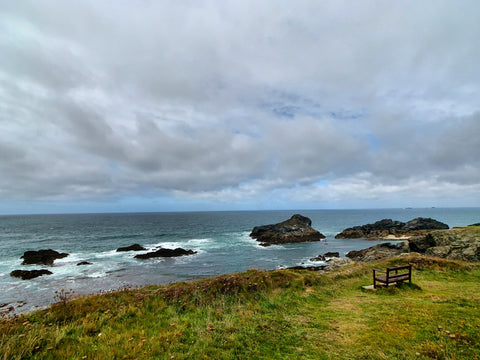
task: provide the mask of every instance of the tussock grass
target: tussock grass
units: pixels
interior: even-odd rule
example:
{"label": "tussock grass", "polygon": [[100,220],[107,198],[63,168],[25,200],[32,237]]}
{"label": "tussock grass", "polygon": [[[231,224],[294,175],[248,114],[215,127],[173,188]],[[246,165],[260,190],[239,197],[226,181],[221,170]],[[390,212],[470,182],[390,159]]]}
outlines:
{"label": "tussock grass", "polygon": [[[0,359],[7,359],[219,359],[480,359],[480,265],[432,258],[414,254],[367,264],[356,263],[328,274],[289,270],[261,271],[255,270],[195,281],[177,283],[165,286],[153,286],[85,297],[55,304],[47,309],[0,321]],[[413,283],[370,291],[364,290],[361,286],[371,284],[371,269],[408,263],[414,264]]]}

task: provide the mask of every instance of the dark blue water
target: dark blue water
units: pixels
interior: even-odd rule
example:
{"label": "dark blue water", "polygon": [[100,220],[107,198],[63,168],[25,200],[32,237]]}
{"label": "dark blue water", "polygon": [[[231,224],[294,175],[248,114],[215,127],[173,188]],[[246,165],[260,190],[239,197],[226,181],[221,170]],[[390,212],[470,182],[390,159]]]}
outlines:
{"label": "dark blue water", "polygon": [[[351,250],[369,247],[373,243],[362,239],[348,240],[334,239],[334,235],[347,227],[375,222],[384,218],[405,221],[418,217],[430,217],[452,226],[464,226],[480,221],[480,208],[435,209],[424,209],[281,211],[207,212],[181,213],[101,214],[8,216],[0,216],[0,303],[26,301],[23,311],[47,305],[53,301],[55,291],[62,288],[71,289],[80,294],[147,284],[160,284],[246,270],[250,268],[271,269],[302,264],[311,264],[310,258],[329,251],[339,251],[342,256]],[[312,218],[312,226],[327,236],[327,240],[319,242],[262,247],[248,235],[254,226],[279,222],[290,218],[295,212]],[[70,253],[67,258],[56,260],[53,267],[46,267],[54,274],[26,281],[10,277],[9,273],[16,269],[41,269],[38,265],[22,266],[20,258],[25,250],[50,249]],[[199,251],[195,255],[176,258],[142,260],[134,259],[135,252],[117,253],[116,248],[138,243],[151,250],[159,246],[170,248],[180,247]],[[89,261],[93,265],[75,266],[79,261]]]}

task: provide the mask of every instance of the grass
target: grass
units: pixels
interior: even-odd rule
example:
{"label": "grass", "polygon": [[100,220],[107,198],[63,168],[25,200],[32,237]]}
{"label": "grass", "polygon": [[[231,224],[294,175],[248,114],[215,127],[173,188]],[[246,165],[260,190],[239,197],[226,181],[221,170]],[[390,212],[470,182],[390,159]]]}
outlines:
{"label": "grass", "polygon": [[[48,309],[0,321],[0,359],[144,359],[148,358],[163,359],[480,359],[480,265],[476,264],[410,255],[368,264],[355,264],[328,274],[289,270],[263,271],[255,270],[196,281],[135,289],[59,302]],[[371,284],[371,269],[406,263],[414,264],[413,284],[368,291],[361,286]]]}

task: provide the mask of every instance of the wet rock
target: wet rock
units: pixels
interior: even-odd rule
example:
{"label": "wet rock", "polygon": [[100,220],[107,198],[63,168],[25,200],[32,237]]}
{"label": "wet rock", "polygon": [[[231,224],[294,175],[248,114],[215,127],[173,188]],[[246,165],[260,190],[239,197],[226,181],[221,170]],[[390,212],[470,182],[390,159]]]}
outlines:
{"label": "wet rock", "polygon": [[68,256],[68,253],[60,253],[54,250],[50,249],[45,250],[44,249],[36,251],[26,251],[22,257],[23,261],[22,265],[32,264],[45,265],[53,265],[54,260],[63,258]]}
{"label": "wet rock", "polygon": [[136,255],[135,258],[140,259],[147,259],[159,257],[176,257],[196,254],[197,252],[189,249],[187,250],[182,248],[170,249],[165,248],[161,248],[155,251],[142,254]]}
{"label": "wet rock", "polygon": [[43,269],[40,270],[15,270],[10,273],[10,276],[20,278],[24,280],[32,279],[43,275],[49,275],[53,273],[49,270]]}
{"label": "wet rock", "polygon": [[325,261],[325,256],[320,254],[321,255],[316,256],[318,257],[310,258],[310,261]]}
{"label": "wet rock", "polygon": [[123,247],[121,247],[116,250],[118,252],[135,251],[143,251],[148,250],[139,244],[134,244],[129,246]]}
{"label": "wet rock", "polygon": [[294,243],[302,242],[319,241],[326,237],[322,234],[311,227],[311,219],[295,213],[290,219],[280,223],[268,225],[258,226],[253,229],[250,236],[260,242],[262,246],[268,246],[273,244]]}
{"label": "wet rock", "polygon": [[76,264],[78,266],[88,265],[92,265],[92,263],[87,261],[82,261]]}
{"label": "wet rock", "polygon": [[325,259],[326,258],[328,257],[330,258],[335,257],[339,257],[339,252],[328,252],[324,254]]}

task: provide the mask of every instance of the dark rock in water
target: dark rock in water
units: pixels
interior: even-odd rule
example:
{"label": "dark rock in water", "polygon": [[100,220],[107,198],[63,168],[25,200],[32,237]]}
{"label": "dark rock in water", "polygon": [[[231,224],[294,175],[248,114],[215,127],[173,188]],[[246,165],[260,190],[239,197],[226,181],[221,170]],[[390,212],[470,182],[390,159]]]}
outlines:
{"label": "dark rock in water", "polygon": [[24,260],[22,265],[32,264],[47,265],[53,265],[54,260],[66,257],[70,254],[66,253],[60,253],[52,249],[42,250],[44,249],[36,251],[28,251],[24,252],[24,255],[20,258]]}
{"label": "dark rock in water", "polygon": [[473,226],[471,227],[476,226],[480,226],[480,223],[477,223],[473,224],[467,226]]}
{"label": "dark rock in water", "polygon": [[318,257],[310,258],[310,261],[325,261],[325,256],[320,254],[321,255],[316,256]]}
{"label": "dark rock in water", "polygon": [[268,246],[272,244],[295,243],[300,242],[319,241],[325,237],[324,235],[311,227],[311,220],[308,218],[298,214],[294,214],[290,219],[280,223],[268,225],[258,226],[253,229],[250,236],[260,242],[262,246]]}
{"label": "dark rock in water", "polygon": [[43,275],[49,275],[53,273],[49,270],[43,269],[40,270],[15,270],[10,273],[10,276],[20,278],[24,280],[32,279]]}
{"label": "dark rock in water", "polygon": [[83,261],[81,262],[80,262],[76,264],[78,266],[87,265],[91,265],[93,264],[87,261]]}
{"label": "dark rock in water", "polygon": [[150,252],[143,254],[136,255],[135,258],[142,259],[148,259],[158,257],[175,257],[195,254],[198,252],[191,250],[187,250],[182,248],[170,249],[165,248],[161,248],[153,252]]}
{"label": "dark rock in water", "polygon": [[398,230],[402,229],[405,223],[398,221],[394,221],[390,219],[383,219],[372,224],[368,224],[345,229],[340,233],[335,236],[335,238],[350,239],[359,238],[363,238],[371,236],[387,236],[392,233],[396,233]]}
{"label": "dark rock in water", "polygon": [[402,230],[440,230],[449,229],[449,226],[443,223],[433,219],[429,218],[417,218],[407,222],[404,226]]}
{"label": "dark rock in water", "polygon": [[328,252],[324,254],[324,257],[339,257],[339,252]]}
{"label": "dark rock in water", "polygon": [[397,256],[403,253],[409,252],[408,246],[405,241],[397,244],[385,243],[380,244],[361,250],[353,250],[347,253],[345,256],[355,261],[362,262],[366,262],[378,260],[384,258]]}
{"label": "dark rock in water", "polygon": [[126,247],[121,247],[116,250],[118,252],[135,251],[144,251],[147,249],[142,246],[138,244],[134,244]]}
{"label": "dark rock in water", "polygon": [[345,229],[340,233],[335,236],[335,238],[350,239],[358,238],[377,239],[382,239],[391,236],[396,237],[417,235],[423,230],[434,230],[449,229],[448,225],[445,224],[430,218],[416,218],[405,223],[398,221],[394,221],[390,219],[383,219],[372,224],[368,224]]}

